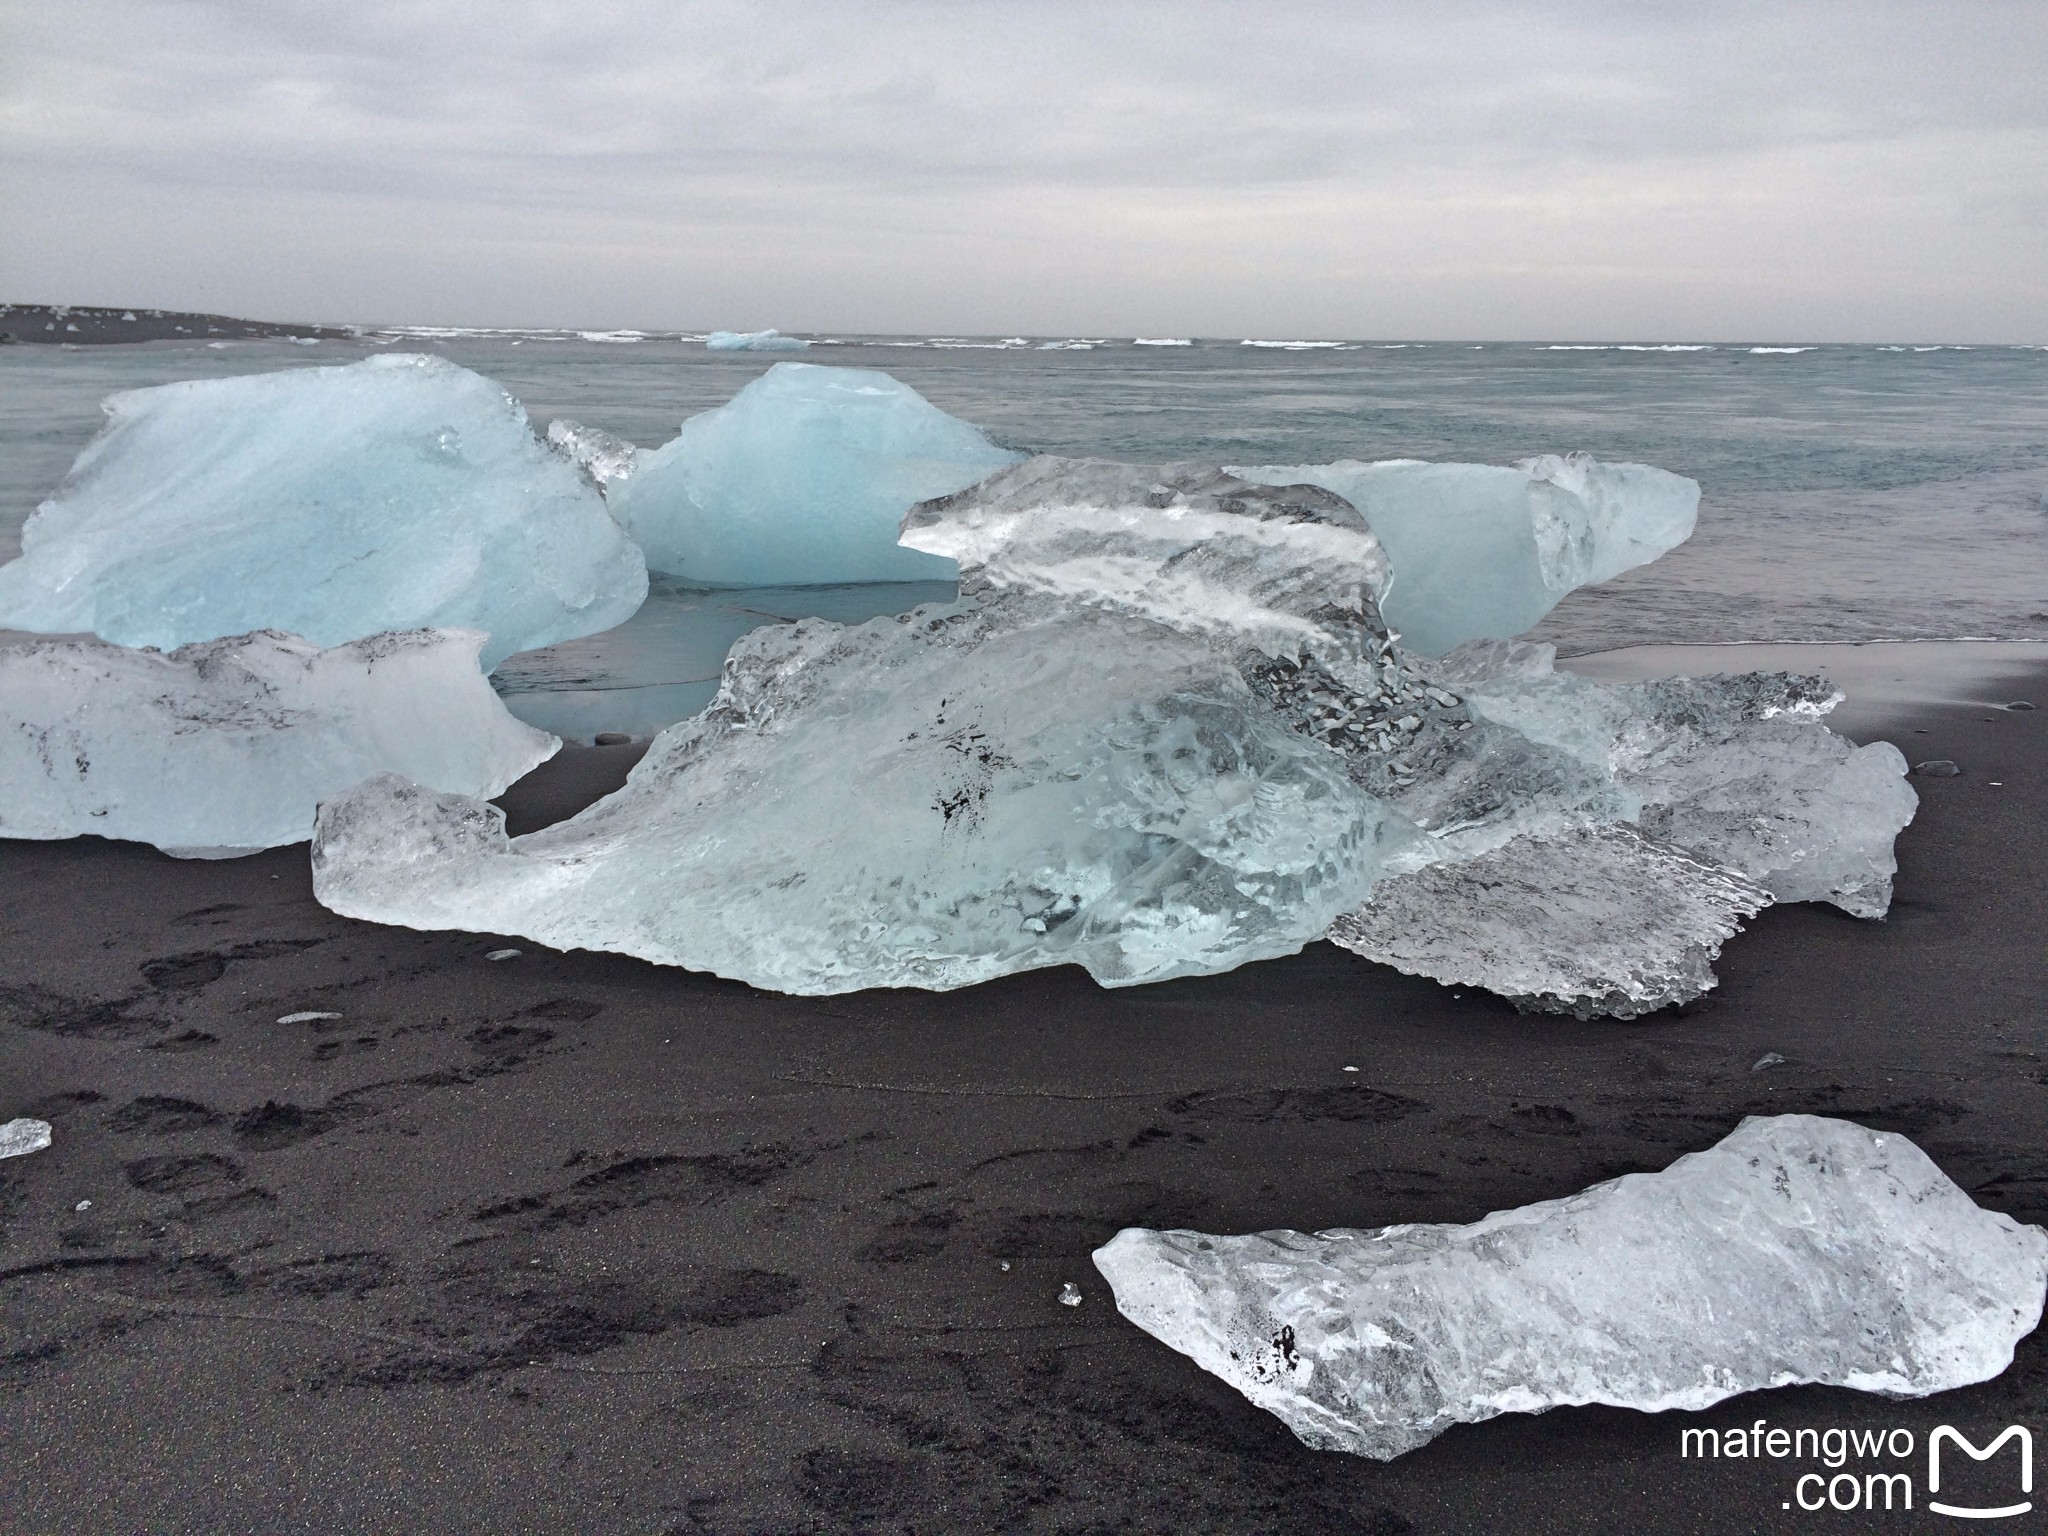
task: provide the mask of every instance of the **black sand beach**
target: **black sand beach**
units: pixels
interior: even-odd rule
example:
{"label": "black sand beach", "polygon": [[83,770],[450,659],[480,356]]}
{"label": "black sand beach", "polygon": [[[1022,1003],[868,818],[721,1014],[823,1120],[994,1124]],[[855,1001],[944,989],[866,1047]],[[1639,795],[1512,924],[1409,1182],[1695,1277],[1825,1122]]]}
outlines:
{"label": "black sand beach", "polygon": [[[2048,1222],[2048,711],[1926,707],[1890,732],[1912,759],[1954,758],[1962,776],[1921,779],[1891,919],[1875,925],[1807,905],[1768,911],[1722,955],[1720,989],[1698,1004],[1629,1025],[1539,1019],[1367,964],[1328,945],[1221,977],[1110,993],[1068,969],[953,993],[794,999],[616,958],[540,951],[493,964],[490,938],[370,928],[314,904],[302,846],[230,863],[178,862],[133,844],[0,842],[0,1113],[52,1120],[52,1150],[0,1164],[0,1522],[8,1532],[1738,1532],[1927,1525],[1927,1516],[1787,1511],[1803,1463],[1680,1459],[1685,1426],[1935,1427],[2048,1429],[2048,1342],[2036,1334],[2000,1380],[1921,1402],[1800,1388],[1738,1398],[1703,1416],[1578,1408],[1463,1427],[1388,1465],[1304,1450],[1278,1422],[1119,1318],[1088,1253],[1125,1224],[1231,1231],[1468,1220],[1709,1146],[1749,1112],[1817,1111],[1909,1134],[1985,1206]],[[571,752],[513,793],[519,820],[573,808],[622,774],[630,748]],[[2048,702],[2048,672],[1997,696]]]}

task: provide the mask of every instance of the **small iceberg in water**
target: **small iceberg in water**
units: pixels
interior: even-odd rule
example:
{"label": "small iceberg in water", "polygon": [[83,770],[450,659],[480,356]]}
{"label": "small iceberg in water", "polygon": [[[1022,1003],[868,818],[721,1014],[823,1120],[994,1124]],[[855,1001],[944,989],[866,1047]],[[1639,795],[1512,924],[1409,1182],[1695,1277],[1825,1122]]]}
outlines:
{"label": "small iceberg in water", "polygon": [[714,331],[707,336],[704,343],[707,350],[777,352],[808,350],[810,342],[801,338],[786,336],[773,329],[750,333],[737,333],[726,331]]}

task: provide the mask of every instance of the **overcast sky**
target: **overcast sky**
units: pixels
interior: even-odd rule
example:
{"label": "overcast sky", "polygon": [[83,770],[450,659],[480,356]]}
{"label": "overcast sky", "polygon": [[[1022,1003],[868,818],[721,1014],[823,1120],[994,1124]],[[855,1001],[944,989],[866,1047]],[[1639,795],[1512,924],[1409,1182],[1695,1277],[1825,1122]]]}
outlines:
{"label": "overcast sky", "polygon": [[1437,0],[1414,4],[1077,0],[780,0],[762,4],[645,0],[0,0],[0,298],[206,309],[271,318],[432,323],[1060,334],[1651,340],[2048,340],[2048,0],[1517,4]]}

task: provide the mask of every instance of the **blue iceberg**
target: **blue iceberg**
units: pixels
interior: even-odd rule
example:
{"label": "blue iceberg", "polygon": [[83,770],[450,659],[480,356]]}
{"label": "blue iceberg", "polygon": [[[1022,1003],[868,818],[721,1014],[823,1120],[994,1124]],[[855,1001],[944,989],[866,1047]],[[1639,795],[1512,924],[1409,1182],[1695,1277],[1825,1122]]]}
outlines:
{"label": "blue iceberg", "polygon": [[1439,656],[1468,640],[1510,638],[1528,630],[1570,592],[1656,559],[1692,535],[1700,496],[1698,483],[1659,469],[1572,454],[1540,456],[1509,467],[1400,460],[1243,468],[1232,471],[1261,484],[1310,484],[1340,495],[1360,511],[1386,553],[1392,579],[1381,599],[1381,611],[1408,647]]}
{"label": "blue iceberg", "polygon": [[811,343],[801,338],[786,336],[773,328],[753,333],[737,333],[726,331],[714,331],[706,338],[705,345],[708,350],[723,351],[759,351],[766,352],[807,350]]}
{"label": "blue iceberg", "polygon": [[678,437],[658,449],[639,451],[630,477],[608,484],[611,509],[645,551],[649,567],[686,583],[707,586],[797,586],[851,583],[950,580],[955,572],[952,562],[897,545],[898,524],[914,503],[964,489],[1023,457],[993,444],[980,430],[939,410],[910,387],[879,371],[781,362],[723,406],[685,421]]}
{"label": "blue iceberg", "polygon": [[400,353],[343,365],[174,384],[113,395],[103,405],[109,421],[23,530],[21,557],[0,569],[0,626],[47,634],[92,633],[121,645],[164,649],[269,628],[329,647],[388,631],[459,628],[486,631],[485,667],[514,652],[608,629],[626,620],[646,597],[646,566],[576,462],[538,442],[523,410],[498,384],[442,359]]}

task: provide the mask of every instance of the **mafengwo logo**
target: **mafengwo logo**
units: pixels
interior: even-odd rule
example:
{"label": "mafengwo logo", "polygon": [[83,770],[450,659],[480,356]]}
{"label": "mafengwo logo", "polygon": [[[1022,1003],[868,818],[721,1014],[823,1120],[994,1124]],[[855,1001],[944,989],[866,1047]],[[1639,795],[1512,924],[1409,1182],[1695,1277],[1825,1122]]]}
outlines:
{"label": "mafengwo logo", "polygon": [[1776,1428],[1760,1418],[1749,1428],[1681,1430],[1681,1457],[1693,1459],[1790,1462],[1782,1509],[1832,1513],[1906,1511],[1966,1520],[1991,1521],[2025,1516],[2033,1511],[2033,1440],[2030,1428],[2012,1424],[1977,1441],[1950,1425],[1939,1425],[1924,1443],[1924,1483],[1917,1481],[1923,1447],[1913,1429]]}
{"label": "mafengwo logo", "polygon": [[1980,1449],[1951,1426],[1937,1426],[1929,1438],[1928,1509],[1934,1513],[1965,1518],[1990,1519],[2013,1517],[2029,1513],[2033,1507],[2030,1497],[1998,1507],[1951,1505],[1933,1500],[1930,1496],[1941,1491],[1942,1455],[1945,1444],[1951,1446],[1977,1461],[1987,1461],[2009,1442],[2017,1441],[2019,1456],[2019,1492],[2030,1496],[2033,1490],[2032,1438],[2029,1429],[2017,1425],[2009,1426],[1987,1446]]}

